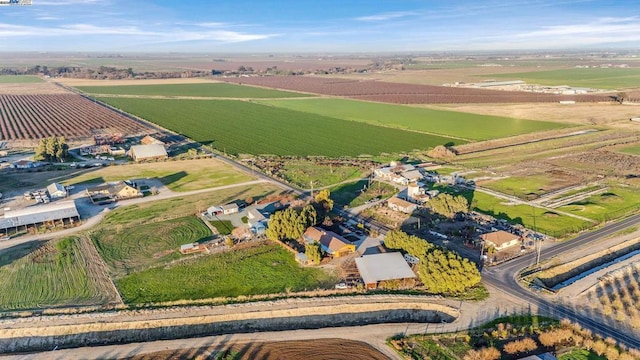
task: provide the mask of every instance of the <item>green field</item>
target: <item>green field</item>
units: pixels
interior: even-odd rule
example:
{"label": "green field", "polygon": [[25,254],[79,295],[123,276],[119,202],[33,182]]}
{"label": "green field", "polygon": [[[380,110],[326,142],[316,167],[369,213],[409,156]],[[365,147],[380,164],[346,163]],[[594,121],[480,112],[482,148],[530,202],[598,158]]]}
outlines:
{"label": "green field", "polygon": [[140,303],[170,301],[184,299],[196,299],[220,297],[236,297],[244,295],[265,294],[289,291],[299,291],[331,287],[335,280],[320,269],[299,267],[291,253],[274,244],[263,244],[247,248],[239,249],[214,255],[196,258],[190,261],[178,263],[169,267],[159,267],[124,277],[116,283],[126,303]]}
{"label": "green field", "polygon": [[24,75],[0,75],[0,83],[41,83],[45,81],[36,76]]}
{"label": "green field", "polygon": [[480,185],[482,186],[508,195],[512,195],[522,199],[533,199],[541,196],[542,195],[555,189],[553,178],[546,174],[534,174],[536,175],[522,176],[513,176],[501,179],[484,182]]}
{"label": "green field", "polygon": [[365,190],[368,183],[366,180],[361,180],[356,182],[338,185],[330,189],[331,193],[330,197],[333,199],[336,204],[341,206],[356,207],[365,204],[367,201],[375,199],[385,199],[390,197],[398,191],[396,188],[386,183],[375,181],[371,184],[371,187]]}
{"label": "green field", "polygon": [[342,156],[375,155],[382,153],[394,153],[410,151],[416,149],[426,149],[448,143],[460,144],[464,142],[449,138],[343,120],[314,114],[242,101],[227,100],[202,101],[198,100],[137,99],[129,98],[102,98],[101,100],[119,108],[182,134],[198,142],[212,146],[221,151],[234,154],[261,154],[284,155],[320,155],[338,157]]}
{"label": "green field", "polygon": [[224,235],[230,235],[234,227],[231,221],[229,220],[217,220],[213,221],[208,222],[217,229],[219,234]]}
{"label": "green field", "polygon": [[181,258],[183,255],[179,253],[180,245],[203,241],[207,239],[212,235],[211,231],[201,220],[194,216],[187,216],[170,220],[151,222],[144,224],[132,226],[123,225],[119,226],[104,226],[92,232],[91,237],[101,255],[113,273],[117,276],[124,275]]}
{"label": "green field", "polygon": [[249,181],[254,179],[247,174],[236,169],[227,163],[214,159],[201,159],[197,160],[187,160],[168,162],[132,164],[104,167],[86,172],[76,177],[63,181],[64,186],[82,183],[101,183],[121,180],[149,178],[156,178],[173,191],[190,191],[239,183]]}
{"label": "green field", "polygon": [[636,88],[640,86],[640,68],[589,68],[585,69],[577,68],[566,69],[503,74],[482,75],[483,77],[500,78],[504,78],[512,80],[522,80],[526,82],[553,86],[564,85],[602,89]]}
{"label": "green field", "polygon": [[608,359],[604,356],[598,356],[597,354],[585,349],[576,349],[558,356],[558,360],[605,360]]}
{"label": "green field", "polygon": [[336,184],[344,181],[362,178],[366,173],[356,166],[344,165],[338,165],[316,164],[315,162],[306,160],[292,160],[284,163],[282,170],[283,177],[289,182],[304,189],[311,188],[311,182],[313,182],[313,187],[317,188]]}
{"label": "green field", "polygon": [[617,187],[615,187],[604,193],[595,195],[583,200],[559,207],[558,210],[564,211],[599,221],[609,220],[640,209],[640,191]]}
{"label": "green field", "polygon": [[0,253],[0,310],[38,308],[67,305],[71,306],[103,303],[106,299],[106,293],[101,290],[97,279],[89,275],[88,270],[89,262],[80,249],[77,238],[71,237],[45,243],[31,242],[13,247]]}
{"label": "green field", "polygon": [[617,150],[620,152],[633,155],[640,155],[640,145],[636,145],[634,146],[624,147],[624,148]]}
{"label": "green field", "polygon": [[511,118],[414,107],[401,105],[385,104],[342,99],[319,98],[319,99],[281,100],[258,101],[260,103],[293,110],[336,118],[418,131],[473,140],[484,140],[504,137],[533,132],[567,127],[568,125],[559,123]]}
{"label": "green field", "polygon": [[152,85],[133,85],[111,86],[92,86],[76,87],[81,91],[92,94],[134,95],[151,96],[173,96],[196,97],[248,98],[281,98],[300,97],[311,96],[306,94],[253,87],[223,83],[197,83],[193,84],[174,84]]}

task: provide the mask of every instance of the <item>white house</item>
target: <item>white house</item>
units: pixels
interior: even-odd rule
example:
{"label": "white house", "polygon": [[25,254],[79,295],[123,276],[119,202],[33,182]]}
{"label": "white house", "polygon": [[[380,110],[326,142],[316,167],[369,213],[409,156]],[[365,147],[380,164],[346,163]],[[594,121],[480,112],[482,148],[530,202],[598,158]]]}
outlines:
{"label": "white house", "polygon": [[387,200],[387,206],[393,210],[402,212],[410,214],[411,213],[417,209],[417,205],[413,203],[406,201],[396,197],[393,197]]}
{"label": "white house", "polygon": [[62,185],[58,183],[53,183],[47,186],[47,192],[49,193],[49,197],[53,199],[58,198],[63,198],[67,196],[67,192],[66,188]]}

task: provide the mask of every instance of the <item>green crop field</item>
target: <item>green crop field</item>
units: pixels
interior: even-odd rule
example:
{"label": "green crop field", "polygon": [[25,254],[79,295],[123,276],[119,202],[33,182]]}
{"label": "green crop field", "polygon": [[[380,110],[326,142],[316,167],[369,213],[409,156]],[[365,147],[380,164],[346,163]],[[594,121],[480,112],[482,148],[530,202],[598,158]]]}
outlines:
{"label": "green crop field", "polygon": [[509,195],[515,196],[519,198],[527,200],[534,199],[549,192],[563,187],[569,184],[554,178],[547,174],[533,174],[526,176],[513,176],[506,178],[484,182],[481,183],[481,186]]}
{"label": "green crop field", "polygon": [[198,83],[196,84],[174,84],[152,85],[133,85],[111,86],[92,86],[76,87],[80,90],[87,93],[96,94],[131,95],[154,96],[173,96],[196,97],[249,98],[284,98],[295,97],[316,96],[299,93],[283,91],[223,83]]}
{"label": "green crop field", "polygon": [[330,117],[418,131],[473,140],[484,140],[504,137],[533,132],[566,127],[569,125],[559,123],[511,118],[423,108],[402,105],[384,104],[342,99],[319,98],[315,99],[281,100],[265,100],[257,101],[260,103],[302,112],[317,114]]}
{"label": "green crop field", "polygon": [[337,205],[341,206],[356,207],[365,204],[368,200],[385,199],[390,197],[397,192],[396,188],[388,184],[378,181],[374,181],[369,188],[366,188],[368,181],[364,180],[343,184],[331,188],[331,197]]}
{"label": "green crop field", "polygon": [[605,193],[594,195],[583,200],[559,207],[558,210],[582,216],[599,221],[609,220],[640,209],[640,191],[624,188],[614,187]]}
{"label": "green crop field", "polygon": [[152,163],[131,164],[105,167],[85,172],[78,176],[61,182],[65,185],[84,183],[99,183],[131,179],[156,178],[173,191],[189,191],[227,185],[253,180],[250,176],[219,160],[213,159],[201,159],[197,160],[188,160]]}
{"label": "green crop field", "polygon": [[278,293],[288,291],[299,291],[330,287],[335,280],[321,269],[300,267],[295,261],[293,255],[276,244],[261,244],[256,246],[193,259],[189,261],[178,263],[169,267],[158,267],[127,276],[117,281],[117,285],[126,303],[140,303],[170,301],[184,299],[195,299],[221,297],[235,297],[246,295]]}
{"label": "green crop field", "polygon": [[308,155],[341,156],[376,155],[382,153],[394,153],[410,151],[416,149],[426,149],[448,143],[460,144],[465,142],[449,138],[343,120],[320,115],[242,101],[228,100],[215,100],[209,101],[195,100],[140,99],[126,98],[103,98],[102,100],[118,108],[146,119],[201,143],[210,145],[221,151],[234,154]]}
{"label": "green crop field", "polygon": [[169,220],[150,222],[145,224],[130,226],[125,225],[117,226],[103,226],[91,233],[91,237],[104,260],[116,276],[121,276],[145,269],[149,267],[177,259],[183,256],[179,251],[180,245],[203,241],[207,239],[212,235],[211,231],[201,220],[193,215]]}
{"label": "green crop field", "polygon": [[41,83],[45,81],[36,76],[24,75],[0,75],[0,83]]}
{"label": "green crop field", "polygon": [[640,145],[637,145],[633,146],[625,147],[617,151],[627,154],[636,155],[640,155]]}
{"label": "green crop field", "polygon": [[0,306],[2,310],[36,308],[65,305],[80,305],[99,304],[104,302],[108,296],[106,292],[102,290],[95,276],[89,276],[88,267],[92,265],[82,252],[78,243],[79,239],[74,237],[70,237],[45,243],[30,242],[10,248],[0,253]]}
{"label": "green crop field", "polygon": [[635,88],[640,87],[640,68],[573,68],[567,69],[503,74],[482,75],[485,77],[498,78],[504,78],[512,80],[522,80],[527,82],[553,86],[564,85],[602,89],[610,89]]}

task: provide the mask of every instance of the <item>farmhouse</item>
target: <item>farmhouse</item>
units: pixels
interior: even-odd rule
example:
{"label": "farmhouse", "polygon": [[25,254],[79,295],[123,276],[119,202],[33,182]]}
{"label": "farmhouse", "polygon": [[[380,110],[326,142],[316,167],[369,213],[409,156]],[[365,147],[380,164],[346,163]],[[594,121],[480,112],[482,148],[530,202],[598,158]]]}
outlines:
{"label": "farmhouse", "polygon": [[486,247],[493,247],[496,251],[500,251],[513,246],[520,244],[521,238],[518,236],[502,230],[481,235],[480,237],[484,242]]}
{"label": "farmhouse", "polygon": [[323,251],[333,257],[341,257],[355,252],[356,248],[355,246],[339,235],[333,232],[324,230],[316,227],[309,227],[302,236],[307,243],[319,242]]}
{"label": "farmhouse", "polygon": [[393,197],[389,199],[388,198],[387,203],[388,207],[395,211],[398,211],[410,214],[411,213],[417,209],[417,205],[413,203],[403,200],[397,197]]}
{"label": "farmhouse", "polygon": [[207,209],[207,214],[210,216],[227,215],[231,214],[238,213],[239,209],[238,205],[234,203],[230,203],[232,204],[228,204],[219,206],[212,206]]}
{"label": "farmhouse", "polygon": [[151,144],[147,145],[135,145],[130,147],[129,154],[136,162],[147,161],[153,161],[164,160],[168,158],[168,155],[163,145],[155,144]]}
{"label": "farmhouse", "polygon": [[128,184],[124,181],[119,181],[121,182],[112,183],[89,188],[86,189],[86,193],[94,203],[111,202],[140,197],[144,194],[136,188]]}
{"label": "farmhouse", "polygon": [[388,253],[374,254],[361,257],[355,259],[356,265],[366,288],[372,289],[376,289],[381,281],[397,280],[412,279],[417,277],[401,253],[397,252],[390,252]]}
{"label": "farmhouse", "polygon": [[402,173],[401,175],[410,182],[416,182],[422,179],[423,177],[422,173],[419,172],[421,171],[415,170],[410,170],[412,171],[407,171]]}
{"label": "farmhouse", "polygon": [[261,212],[256,209],[249,209],[247,212],[247,223],[254,234],[261,234],[265,232],[266,228],[266,224],[265,224],[268,220]]}
{"label": "farmhouse", "polygon": [[160,145],[167,145],[162,141],[160,140],[155,137],[148,135],[139,140],[142,145],[149,145],[153,144]]}
{"label": "farmhouse", "polygon": [[28,160],[20,160],[15,162],[14,162],[11,167],[17,169],[27,169],[36,168],[42,165],[38,162],[36,162]]}
{"label": "farmhouse", "polygon": [[75,222],[80,220],[80,216],[78,212],[74,201],[63,201],[50,204],[32,206],[17,210],[6,210],[3,217],[0,220],[0,231],[7,233],[12,230],[16,232],[27,229],[29,227],[42,225],[49,226],[73,224]]}
{"label": "farmhouse", "polygon": [[63,198],[67,196],[67,192],[66,188],[62,185],[58,183],[53,183],[47,186],[47,191],[51,199],[59,198]]}

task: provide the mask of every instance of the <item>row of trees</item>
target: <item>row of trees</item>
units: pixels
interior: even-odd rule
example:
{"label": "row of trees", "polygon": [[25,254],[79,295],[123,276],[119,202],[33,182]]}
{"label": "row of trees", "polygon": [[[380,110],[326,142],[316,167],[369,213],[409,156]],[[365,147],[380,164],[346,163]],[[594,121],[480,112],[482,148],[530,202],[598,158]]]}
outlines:
{"label": "row of trees", "polygon": [[282,211],[277,212],[272,215],[269,221],[269,226],[266,231],[266,236],[270,239],[279,241],[286,240],[295,240],[299,239],[307,228],[317,224],[317,213],[315,208],[311,205],[307,205],[300,209],[292,208],[288,208]]}
{"label": "row of trees", "polygon": [[467,200],[464,196],[460,195],[455,196],[445,193],[443,193],[438,196],[432,199],[427,203],[427,207],[433,212],[447,218],[453,218],[455,214],[460,213],[467,213],[469,210],[469,204]]}
{"label": "row of trees", "polygon": [[36,159],[48,161],[62,161],[68,157],[68,151],[69,147],[64,137],[49,137],[41,140],[36,149]]}
{"label": "row of trees", "polygon": [[423,239],[412,235],[409,235],[399,230],[394,230],[387,233],[385,237],[385,244],[386,248],[401,250],[419,259],[418,270],[419,277],[429,292],[436,294],[449,293],[449,294],[460,293],[478,284],[481,279],[480,273],[475,265],[467,259],[461,257],[454,252],[444,249],[439,248]]}

